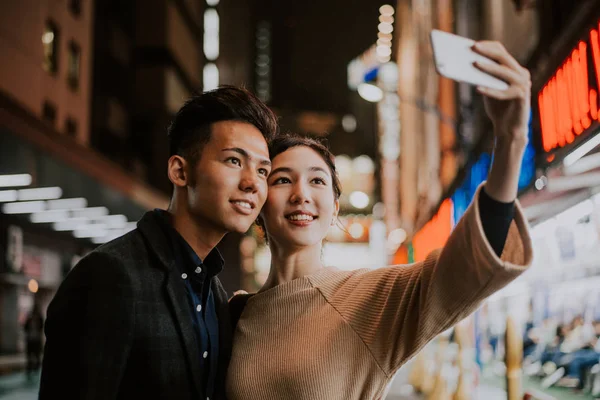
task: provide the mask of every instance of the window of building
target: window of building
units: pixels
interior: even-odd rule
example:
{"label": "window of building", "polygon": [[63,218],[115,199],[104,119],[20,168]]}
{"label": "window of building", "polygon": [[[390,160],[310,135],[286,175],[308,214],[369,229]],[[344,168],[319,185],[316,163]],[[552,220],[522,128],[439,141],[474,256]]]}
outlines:
{"label": "window of building", "polygon": [[55,74],[58,69],[58,51],[59,31],[55,23],[49,20],[46,24],[42,38],[44,57],[43,65],[44,69],[50,73]]}
{"label": "window of building", "polygon": [[42,111],[42,115],[43,119],[53,124],[55,123],[56,117],[56,108],[50,101],[46,100],[43,104]]}
{"label": "window of building", "polygon": [[77,135],[77,121],[74,119],[70,117],[66,118],[66,122],[65,126],[66,132],[69,137],[76,137]]}
{"label": "window of building", "polygon": [[72,14],[77,17],[80,16],[82,8],[82,1],[80,0],[69,0],[69,8]]}
{"label": "window of building", "polygon": [[106,119],[106,125],[116,136],[124,139],[127,135],[129,127],[129,119],[128,114],[126,109],[117,97],[109,97],[107,105],[108,105]]}
{"label": "window of building", "polygon": [[67,78],[69,86],[75,91],[79,86],[80,74],[81,50],[78,44],[73,41],[71,41],[69,45],[68,64],[68,69]]}

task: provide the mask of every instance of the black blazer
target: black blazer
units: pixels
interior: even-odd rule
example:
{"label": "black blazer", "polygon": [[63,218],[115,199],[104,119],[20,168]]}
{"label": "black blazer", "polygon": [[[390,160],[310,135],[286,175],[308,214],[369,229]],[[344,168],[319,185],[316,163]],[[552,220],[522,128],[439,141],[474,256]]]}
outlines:
{"label": "black blazer", "polygon": [[[145,214],[135,230],[98,248],[81,260],[66,277],[49,306],[45,330],[47,339],[45,348],[40,389],[40,399],[199,399],[202,376],[198,356],[199,350],[190,315],[184,283],[177,270],[168,240],[154,214],[150,212]],[[226,293],[217,277],[211,281],[219,324],[220,337],[219,362],[214,400],[224,399],[226,374],[231,352],[232,333]]]}

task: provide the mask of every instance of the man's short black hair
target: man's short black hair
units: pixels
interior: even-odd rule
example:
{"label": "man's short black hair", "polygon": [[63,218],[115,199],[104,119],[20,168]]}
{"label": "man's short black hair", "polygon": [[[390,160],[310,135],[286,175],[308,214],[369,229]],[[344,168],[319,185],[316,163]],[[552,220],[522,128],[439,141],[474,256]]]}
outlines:
{"label": "man's short black hair", "polygon": [[211,139],[211,124],[222,121],[239,121],[251,124],[257,128],[268,142],[278,134],[279,128],[277,118],[270,108],[254,95],[246,89],[233,86],[222,86],[217,89],[192,96],[179,110],[168,128],[169,143],[170,151],[169,156],[177,155],[181,156],[194,166],[199,159],[204,145]]}

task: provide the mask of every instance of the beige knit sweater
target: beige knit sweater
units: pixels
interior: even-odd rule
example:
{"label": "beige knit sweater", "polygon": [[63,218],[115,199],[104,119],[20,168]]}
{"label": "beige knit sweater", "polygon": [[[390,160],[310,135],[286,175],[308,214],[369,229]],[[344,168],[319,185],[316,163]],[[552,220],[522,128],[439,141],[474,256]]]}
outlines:
{"label": "beige knit sweater", "polygon": [[476,199],[454,230],[444,249],[432,253],[423,263],[395,266],[372,270],[341,271],[328,267],[315,274],[291,281],[257,294],[249,299],[236,329],[232,357],[228,373],[227,392],[230,400],[283,399],[321,400],[381,399],[388,383],[398,369],[435,336],[451,327],[474,311],[482,300],[503,287],[525,270],[533,257],[526,221],[518,204],[501,259],[497,257],[485,238]]}

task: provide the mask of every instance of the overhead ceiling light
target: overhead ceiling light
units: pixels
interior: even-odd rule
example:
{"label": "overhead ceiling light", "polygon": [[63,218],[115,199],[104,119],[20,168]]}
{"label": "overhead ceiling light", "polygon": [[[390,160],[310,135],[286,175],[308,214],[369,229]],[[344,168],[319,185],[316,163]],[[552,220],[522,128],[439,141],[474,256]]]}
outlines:
{"label": "overhead ceiling light", "polygon": [[39,289],[39,285],[37,281],[34,279],[30,279],[28,283],[28,288],[31,293],[37,293]]}
{"label": "overhead ceiling light", "polygon": [[350,204],[354,207],[358,209],[362,209],[366,208],[369,204],[370,200],[368,195],[366,193],[359,191],[355,191],[350,194],[349,198]]}
{"label": "overhead ceiling light", "polygon": [[384,23],[393,24],[394,20],[394,18],[390,15],[380,15],[379,20],[379,21]]}
{"label": "overhead ceiling light", "polygon": [[391,40],[390,40],[386,38],[379,38],[376,43],[377,46],[384,46],[391,47]]}
{"label": "overhead ceiling light", "polygon": [[386,15],[390,16],[394,14],[394,9],[391,5],[387,4],[386,5],[382,5],[379,9],[380,14],[382,15]]}
{"label": "overhead ceiling light", "polygon": [[71,210],[73,218],[91,218],[89,219],[103,217],[109,214],[109,210],[105,207],[87,207],[89,208],[75,209]]}
{"label": "overhead ceiling light", "polygon": [[352,160],[353,166],[353,171],[358,174],[370,174],[374,172],[375,168],[375,164],[369,156],[365,155],[361,155]]}
{"label": "overhead ceiling light", "polygon": [[69,216],[67,210],[48,210],[44,211],[33,213],[30,217],[31,222],[36,223],[48,223],[62,221],[68,219]]}
{"label": "overhead ceiling light", "polygon": [[0,191],[0,202],[12,202],[17,201],[17,191],[15,190],[3,190],[5,191]]}
{"label": "overhead ceiling light", "polygon": [[103,223],[109,228],[112,229],[122,229],[126,227],[127,225],[127,217],[124,215],[109,215],[98,219],[96,220]]}
{"label": "overhead ceiling light", "polygon": [[72,231],[85,228],[86,225],[90,223],[88,218],[72,218],[62,221],[58,221],[53,224],[53,229],[57,231]]}
{"label": "overhead ceiling light", "polygon": [[123,233],[127,233],[137,228],[137,222],[128,222],[124,228],[123,229]]}
{"label": "overhead ceiling light", "polygon": [[390,62],[391,58],[390,56],[377,56],[377,60],[382,64],[384,64]]}
{"label": "overhead ceiling light", "polygon": [[357,222],[353,222],[350,226],[348,230],[350,234],[351,237],[355,239],[359,239],[363,236],[364,232],[364,228],[363,225]]}
{"label": "overhead ceiling light", "polygon": [[564,158],[563,163],[567,168],[572,165],[592,150],[597,146],[600,145],[600,133],[596,133],[594,137],[593,137],[577,148]]}
{"label": "overhead ceiling light", "polygon": [[378,26],[379,33],[380,32],[387,34],[391,34],[392,31],[393,33],[393,27],[391,24],[382,22]]}
{"label": "overhead ceiling light", "polygon": [[87,200],[84,198],[64,198],[66,199],[51,200],[47,202],[47,206],[48,210],[69,209],[82,209],[87,207]]}
{"label": "overhead ceiling light", "polygon": [[358,85],[357,90],[360,96],[364,99],[370,102],[377,102],[383,100],[383,93],[382,89],[375,85],[368,83],[362,83]]}
{"label": "overhead ceiling light", "polygon": [[87,238],[104,237],[106,236],[108,232],[106,229],[96,228],[84,228],[86,229],[81,229],[73,231],[73,236],[77,238]]}
{"label": "overhead ceiling light", "polygon": [[41,188],[37,188],[25,189],[18,190],[18,200],[21,201],[44,200],[51,200],[60,198],[62,195],[62,189],[59,187],[45,187]]}
{"label": "overhead ceiling light", "polygon": [[379,45],[378,47],[377,45],[376,52],[377,56],[385,57],[389,57],[391,55],[392,51],[390,47],[391,46],[383,45]]}
{"label": "overhead ceiling light", "polygon": [[32,181],[31,175],[27,174],[13,174],[9,175],[0,175],[0,187],[16,187],[29,186]]}
{"label": "overhead ceiling light", "polygon": [[391,247],[395,247],[396,249],[406,240],[407,236],[407,234],[405,230],[401,228],[399,228],[390,232],[388,236],[388,243]]}
{"label": "overhead ceiling light", "polygon": [[120,230],[114,230],[116,231],[111,230],[105,235],[104,236],[91,238],[91,241],[95,244],[102,244],[108,242],[117,238],[123,235],[124,233]]}
{"label": "overhead ceiling light", "polygon": [[29,202],[20,202],[10,203],[4,204],[2,209],[4,214],[25,214],[37,212],[44,211],[46,206],[44,201],[31,201]]}
{"label": "overhead ceiling light", "polygon": [[357,122],[356,118],[352,115],[351,114],[347,114],[345,115],[344,115],[341,121],[344,131],[350,133],[355,131],[357,127]]}

